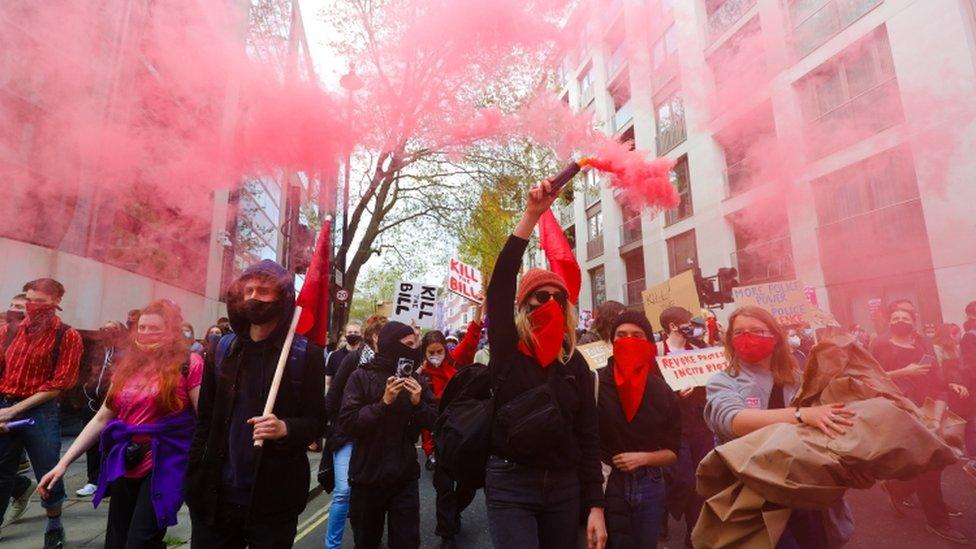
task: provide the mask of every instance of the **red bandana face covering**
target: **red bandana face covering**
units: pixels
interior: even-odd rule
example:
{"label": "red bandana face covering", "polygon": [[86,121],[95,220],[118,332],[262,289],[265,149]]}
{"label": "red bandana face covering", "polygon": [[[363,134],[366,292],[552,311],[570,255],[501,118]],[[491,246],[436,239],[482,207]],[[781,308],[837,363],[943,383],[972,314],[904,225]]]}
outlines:
{"label": "red bandana face covering", "polygon": [[754,364],[770,356],[774,350],[776,345],[776,338],[763,336],[748,333],[744,333],[733,337],[732,344],[737,356],[747,363]]}
{"label": "red bandana face covering", "polygon": [[613,340],[613,374],[624,413],[628,422],[633,420],[641,403],[646,386],[648,376],[652,369],[657,350],[655,345],[648,340],[632,337],[623,337]]}
{"label": "red bandana face covering", "polygon": [[547,367],[559,357],[564,338],[564,313],[561,306],[555,299],[551,299],[531,313],[529,317],[532,327],[532,332],[536,341],[535,347],[531,348],[523,341],[519,341],[519,349],[523,354],[535,358],[542,367]]}

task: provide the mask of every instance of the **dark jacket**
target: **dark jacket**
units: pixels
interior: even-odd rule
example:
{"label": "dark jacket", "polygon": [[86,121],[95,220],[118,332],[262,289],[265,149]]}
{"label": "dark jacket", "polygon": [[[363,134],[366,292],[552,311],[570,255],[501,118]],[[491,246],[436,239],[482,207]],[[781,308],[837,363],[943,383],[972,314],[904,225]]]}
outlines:
{"label": "dark jacket", "polygon": [[[928,355],[935,361],[935,352],[929,340],[920,335],[915,334],[913,347],[909,349],[898,346],[891,342],[890,338],[875,341],[870,350],[871,355],[877,360],[884,371],[889,372],[901,369],[912,363],[918,363],[924,355]],[[939,363],[935,362],[927,375],[912,377],[902,377],[894,380],[895,384],[902,390],[904,394],[920,407],[927,397],[935,400],[947,400],[949,392],[947,376]]]}
{"label": "dark jacket", "polygon": [[[229,317],[238,339],[231,348],[219,369],[208,364],[204,372],[199,401],[197,426],[191,446],[185,484],[185,499],[194,519],[213,524],[218,506],[224,502],[226,472],[232,461],[228,455],[236,452],[236,461],[252,462],[249,521],[262,523],[293,519],[305,509],[310,481],[310,467],[305,448],[323,434],[325,425],[324,384],[324,354],[321,348],[309,343],[300,385],[289,381],[289,373],[285,373],[273,412],[287,424],[288,435],[278,441],[266,441],[260,451],[249,441],[232,440],[232,417],[241,415],[238,406],[242,404],[247,408],[244,415],[261,416],[263,402],[258,399],[243,399],[241,388],[245,382],[267,394],[294,309],[295,292],[291,276],[276,263],[266,260],[246,270],[243,276],[258,273],[270,274],[280,280],[281,298],[285,306],[277,327],[268,339],[256,343],[249,340],[250,324],[239,311],[240,296],[233,287],[228,298]],[[249,371],[245,365],[255,366],[256,362],[249,352],[261,344],[264,349],[259,372]]]}
{"label": "dark jacket", "polygon": [[360,366],[365,344],[355,351],[349,352],[342,361],[333,377],[325,398],[326,412],[330,430],[327,442],[327,448],[333,452],[339,449],[352,440],[345,434],[339,421],[339,415],[348,381],[353,372]]}
{"label": "dark jacket", "polygon": [[578,471],[585,508],[603,507],[602,479],[597,411],[594,396],[594,376],[579,352],[575,352],[566,364],[556,361],[547,367],[540,366],[536,360],[520,352],[518,348],[518,335],[514,320],[513,304],[516,297],[516,278],[528,241],[514,236],[509,237],[497,261],[487,290],[488,324],[488,335],[491,354],[489,364],[497,409],[524,393],[547,382],[550,370],[554,369],[550,382],[557,402],[567,422],[567,427],[549,451],[540,453],[531,459],[520,457],[517,449],[508,448],[492,443],[491,452],[500,457],[515,460],[522,465],[540,469],[561,470],[574,469]]}
{"label": "dark jacket", "polygon": [[394,487],[419,478],[420,469],[417,457],[416,443],[422,428],[431,429],[437,416],[436,407],[433,394],[428,385],[414,372],[413,377],[421,383],[423,390],[420,404],[413,407],[407,391],[402,391],[392,405],[386,405],[382,400],[387,379],[394,373],[395,367],[392,363],[387,364],[378,357],[369,363],[355,370],[350,377],[345,389],[340,415],[340,427],[354,444],[349,469],[349,481],[351,485],[363,485],[377,487]]}

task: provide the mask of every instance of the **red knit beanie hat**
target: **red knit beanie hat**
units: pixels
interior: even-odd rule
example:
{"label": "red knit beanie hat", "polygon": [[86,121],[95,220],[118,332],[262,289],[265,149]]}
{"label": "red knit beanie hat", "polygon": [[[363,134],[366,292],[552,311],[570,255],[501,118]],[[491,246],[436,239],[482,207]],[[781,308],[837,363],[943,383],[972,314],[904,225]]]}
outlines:
{"label": "red knit beanie hat", "polygon": [[522,277],[518,289],[516,299],[516,304],[520,305],[528,299],[531,293],[543,286],[548,285],[553,285],[558,287],[569,296],[565,282],[560,276],[553,272],[537,268],[532,268],[525,273]]}

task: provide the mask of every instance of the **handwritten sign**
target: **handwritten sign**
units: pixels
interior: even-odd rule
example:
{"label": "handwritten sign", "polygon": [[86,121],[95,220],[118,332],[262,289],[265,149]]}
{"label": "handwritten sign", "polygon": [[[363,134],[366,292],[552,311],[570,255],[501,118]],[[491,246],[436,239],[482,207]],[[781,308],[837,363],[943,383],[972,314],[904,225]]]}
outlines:
{"label": "handwritten sign", "polygon": [[701,309],[699,298],[692,271],[688,270],[664,282],[651,287],[641,293],[645,314],[655,330],[659,331],[663,329],[660,323],[660,314],[667,308],[673,306],[683,307],[694,314]]}
{"label": "handwritten sign", "polygon": [[476,303],[481,303],[481,299],[478,297],[482,290],[482,277],[480,272],[475,268],[456,259],[450,259],[449,270],[448,289],[452,292],[457,294]]}
{"label": "handwritten sign", "polygon": [[771,313],[780,325],[784,326],[807,325],[816,328],[831,326],[836,327],[840,326],[833,316],[817,307],[815,301],[810,299],[811,288],[803,286],[801,282],[797,280],[733,288],[733,298],[737,306],[755,306],[765,309]]}
{"label": "handwritten sign", "polygon": [[592,370],[596,370],[606,366],[610,357],[613,352],[613,348],[611,344],[603,341],[598,341],[591,343],[578,346],[577,348]]}
{"label": "handwritten sign", "polygon": [[679,391],[689,388],[704,386],[713,374],[726,368],[727,364],[724,348],[720,347],[711,347],[707,348],[675,352],[665,356],[661,356],[657,358],[660,370],[665,380],[674,391]]}
{"label": "handwritten sign", "polygon": [[397,321],[410,325],[416,325],[422,328],[433,328],[435,320],[435,306],[439,287],[416,282],[401,281],[396,284],[392,306],[393,310],[390,320]]}

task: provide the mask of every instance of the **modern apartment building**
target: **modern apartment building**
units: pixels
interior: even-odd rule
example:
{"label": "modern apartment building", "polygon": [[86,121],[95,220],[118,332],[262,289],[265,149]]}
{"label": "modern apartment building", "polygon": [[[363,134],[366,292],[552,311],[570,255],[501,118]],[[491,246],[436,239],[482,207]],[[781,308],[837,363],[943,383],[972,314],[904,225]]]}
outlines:
{"label": "modern apartment building", "polygon": [[[110,191],[93,179],[98,171],[84,160],[54,173],[38,152],[42,140],[55,138],[39,130],[49,107],[42,98],[53,96],[43,70],[30,71],[25,78],[20,56],[49,47],[58,56],[73,55],[63,44],[42,44],[24,14],[32,8],[21,4],[0,7],[0,109],[20,115],[0,139],[0,173],[4,178],[0,217],[0,300],[14,295],[28,279],[51,276],[65,284],[64,319],[77,328],[92,329],[111,319],[124,320],[126,311],[156,298],[169,298],[178,303],[199,334],[223,312],[222,291],[243,266],[265,257],[283,262],[287,256],[286,233],[298,217],[298,204],[316,183],[305,174],[279,171],[228,183],[223,191],[210,192],[210,185],[202,184],[191,209],[165,203],[152,189],[142,188],[136,180]],[[101,106],[93,120],[110,119],[120,124],[138,123],[133,110],[146,107],[121,98],[116,90],[130,90],[137,86],[164,90],[167,75],[155,70],[140,38],[164,5],[141,0],[99,0],[88,5],[99,20],[99,32],[92,32],[93,50],[104,54],[104,58],[75,60],[78,72],[98,84],[89,90],[92,104]],[[297,70],[304,77],[314,79],[297,0],[235,0],[249,15],[234,32],[249,55],[274,64],[282,72]],[[235,107],[228,98],[223,122],[227,135],[233,139]]]}
{"label": "modern apartment building", "polygon": [[[577,184],[572,204],[562,206],[557,215],[576,248],[583,272],[582,310],[610,299],[640,307],[642,290],[697,265],[707,277],[722,267],[737,267],[741,285],[796,279],[815,289],[819,303],[845,324],[870,325],[877,306],[900,297],[915,301],[925,322],[961,322],[965,303],[976,298],[976,184],[976,164],[971,153],[976,137],[972,114],[976,95],[976,2],[970,0],[622,0],[583,7],[578,50],[567,58],[560,73],[560,97],[578,111],[591,110],[604,132],[631,141],[649,156],[665,156],[675,161],[672,177],[682,199],[679,208],[662,213],[629,211],[593,173]],[[753,70],[766,74],[765,85],[742,90],[743,74]],[[779,161],[772,154],[791,159],[785,174]]]}

